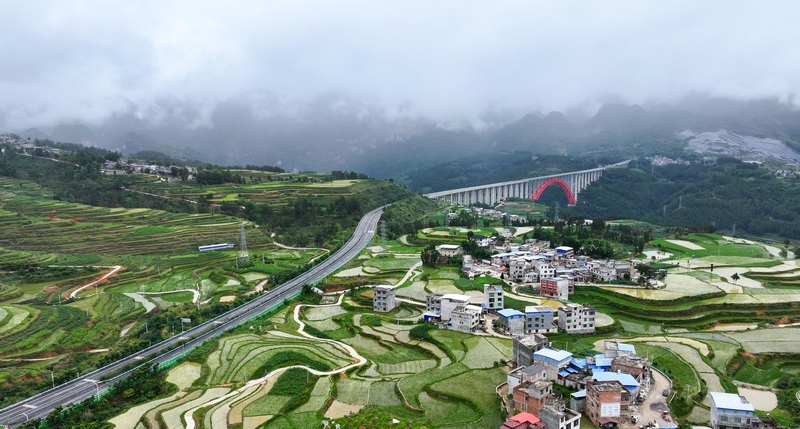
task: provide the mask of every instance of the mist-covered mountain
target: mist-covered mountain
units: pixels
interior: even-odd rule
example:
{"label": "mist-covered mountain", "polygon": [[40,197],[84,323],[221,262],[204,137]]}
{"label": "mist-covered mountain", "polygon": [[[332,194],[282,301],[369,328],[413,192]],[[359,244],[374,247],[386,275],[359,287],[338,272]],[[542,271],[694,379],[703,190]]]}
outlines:
{"label": "mist-covered mountain", "polygon": [[220,164],[254,164],[277,165],[289,171],[327,171],[335,169],[359,171],[378,178],[397,177],[470,155],[519,151],[536,154],[591,155],[596,158],[659,153],[683,149],[686,143],[675,135],[687,129],[702,132],[725,129],[738,134],[777,139],[795,147],[800,140],[800,113],[791,104],[772,99],[744,101],[710,97],[697,93],[690,94],[673,106],[662,103],[646,107],[607,103],[584,121],[575,111],[568,112],[574,122],[560,112],[541,113],[535,112],[515,118],[505,115],[488,115],[480,121],[480,125],[441,123],[401,112],[393,112],[348,98],[330,95],[308,102],[288,101],[270,94],[255,93],[223,101],[191,100],[166,97],[144,106],[125,99],[115,105],[114,113],[98,124],[65,123],[16,131],[24,137],[41,138],[94,145],[128,154],[144,150],[156,150],[172,156]]}

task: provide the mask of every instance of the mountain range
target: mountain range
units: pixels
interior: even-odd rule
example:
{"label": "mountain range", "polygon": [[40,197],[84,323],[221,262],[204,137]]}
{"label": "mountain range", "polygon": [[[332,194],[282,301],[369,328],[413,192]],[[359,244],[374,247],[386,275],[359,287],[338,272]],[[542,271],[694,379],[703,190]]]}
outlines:
{"label": "mountain range", "polygon": [[699,133],[724,129],[737,134],[780,140],[795,149],[800,148],[800,112],[789,102],[774,99],[736,100],[691,93],[673,105],[661,103],[647,106],[615,104],[605,104],[591,116],[583,116],[570,112],[530,113],[516,119],[505,114],[483,119],[480,127],[467,124],[443,124],[430,119],[387,114],[384,110],[344,97],[324,97],[309,103],[289,103],[268,94],[259,94],[227,100],[209,106],[167,97],[145,108],[129,101],[100,123],[65,123],[14,131],[25,137],[88,144],[129,154],[145,150],[154,150],[176,157],[224,165],[277,165],[289,171],[354,170],[379,178],[394,177],[466,156],[485,153],[522,151],[537,154],[589,155],[614,158],[656,154],[685,147],[686,143],[677,134],[689,128]]}

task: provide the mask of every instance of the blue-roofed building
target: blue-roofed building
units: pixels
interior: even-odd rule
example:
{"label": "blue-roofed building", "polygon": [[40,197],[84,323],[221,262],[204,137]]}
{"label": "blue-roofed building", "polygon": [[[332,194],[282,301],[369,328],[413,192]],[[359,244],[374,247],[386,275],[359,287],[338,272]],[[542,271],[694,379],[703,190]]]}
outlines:
{"label": "blue-roofed building", "polygon": [[716,392],[710,392],[712,405],[710,411],[710,423],[714,429],[726,428],[739,429],[752,429],[762,427],[762,422],[754,413],[754,407],[743,397],[736,394]]}
{"label": "blue-roofed building", "polygon": [[612,366],[613,358],[606,357],[602,354],[598,354],[593,357],[591,357],[587,360],[589,369],[596,370],[610,370]]}
{"label": "blue-roofed building", "polygon": [[[550,348],[544,348],[534,353],[533,355],[534,363],[544,366],[546,368],[548,380],[557,380],[562,379],[569,375],[569,373],[565,371],[572,358],[572,353],[562,350]],[[563,376],[559,373],[563,371]]]}
{"label": "blue-roofed building", "polygon": [[511,336],[524,334],[525,314],[515,309],[505,309],[497,311],[501,328],[501,329]]}
{"label": "blue-roofed building", "polygon": [[577,392],[572,393],[570,396],[570,408],[578,412],[585,412],[586,396],[586,388]]}
{"label": "blue-roofed building", "polygon": [[603,372],[594,372],[591,379],[602,382],[611,381],[619,381],[631,394],[635,394],[638,389],[640,383],[631,375],[626,373],[618,372],[605,371]]}

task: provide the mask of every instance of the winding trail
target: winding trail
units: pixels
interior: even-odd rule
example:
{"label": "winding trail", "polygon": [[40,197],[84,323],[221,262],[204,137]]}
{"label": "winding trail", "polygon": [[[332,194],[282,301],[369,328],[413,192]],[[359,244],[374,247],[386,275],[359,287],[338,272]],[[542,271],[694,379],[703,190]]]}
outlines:
{"label": "winding trail", "polygon": [[111,271],[97,279],[80,287],[72,292],[69,296],[70,299],[74,299],[77,293],[85,289],[95,285],[100,282],[115,274],[124,267],[122,266],[114,266]]}
{"label": "winding trail", "polygon": [[411,277],[416,274],[420,274],[420,272],[415,272],[415,270],[421,266],[422,266],[422,262],[421,261],[410,267],[408,271],[402,279],[398,282],[397,282],[395,286],[399,286],[404,283]]}
{"label": "winding trail", "polygon": [[304,331],[305,323],[300,320],[300,311],[302,307],[324,307],[337,306],[341,305],[344,295],[340,295],[338,300],[335,304],[321,305],[307,305],[305,304],[297,305],[294,310],[294,321],[299,324],[298,333],[305,337],[318,342],[325,342],[335,344],[348,352],[348,354],[357,361],[349,365],[330,371],[318,371],[303,365],[295,365],[279,368],[258,379],[248,381],[241,387],[227,394],[213,400],[197,406],[191,409],[184,414],[185,429],[195,429],[196,425],[193,416],[194,412],[201,408],[216,405],[233,397],[243,393],[252,387],[267,382],[267,380],[276,375],[289,369],[296,368],[304,369],[315,375],[322,376],[332,375],[347,371],[352,368],[366,364],[368,361],[362,356],[351,346],[341,342],[333,340],[317,338],[309,334]]}

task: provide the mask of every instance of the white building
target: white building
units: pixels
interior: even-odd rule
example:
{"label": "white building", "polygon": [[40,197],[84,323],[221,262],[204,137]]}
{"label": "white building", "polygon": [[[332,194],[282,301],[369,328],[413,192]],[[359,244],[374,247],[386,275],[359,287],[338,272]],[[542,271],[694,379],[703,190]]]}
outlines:
{"label": "white building", "polygon": [[572,303],[558,308],[558,326],[560,331],[570,334],[575,334],[594,333],[595,329],[595,311],[591,306]]}
{"label": "white building", "polygon": [[458,245],[447,244],[443,244],[439,246],[438,245],[437,250],[441,256],[451,257],[462,253],[462,248]]}
{"label": "white building", "polygon": [[716,392],[709,392],[711,397],[710,422],[713,429],[754,429],[762,427],[762,422],[754,413],[754,407],[743,397],[735,394]]}
{"label": "white building", "polygon": [[472,305],[467,305],[465,306],[458,306],[453,309],[450,315],[450,322],[449,327],[454,330],[466,333],[473,333],[478,326],[480,322],[481,307]]}
{"label": "white building", "polygon": [[484,284],[484,307],[486,311],[493,312],[504,308],[504,291],[500,285],[496,285]]}
{"label": "white building", "polygon": [[389,312],[397,306],[396,297],[396,291],[394,287],[385,285],[379,285],[374,288],[373,293],[373,310],[376,312]]}
{"label": "white building", "polygon": [[454,309],[459,306],[465,306],[469,305],[470,298],[468,295],[450,294],[441,295],[437,294],[430,294],[426,296],[426,314],[433,314],[438,313],[440,320],[446,322],[451,320],[451,315]]}

